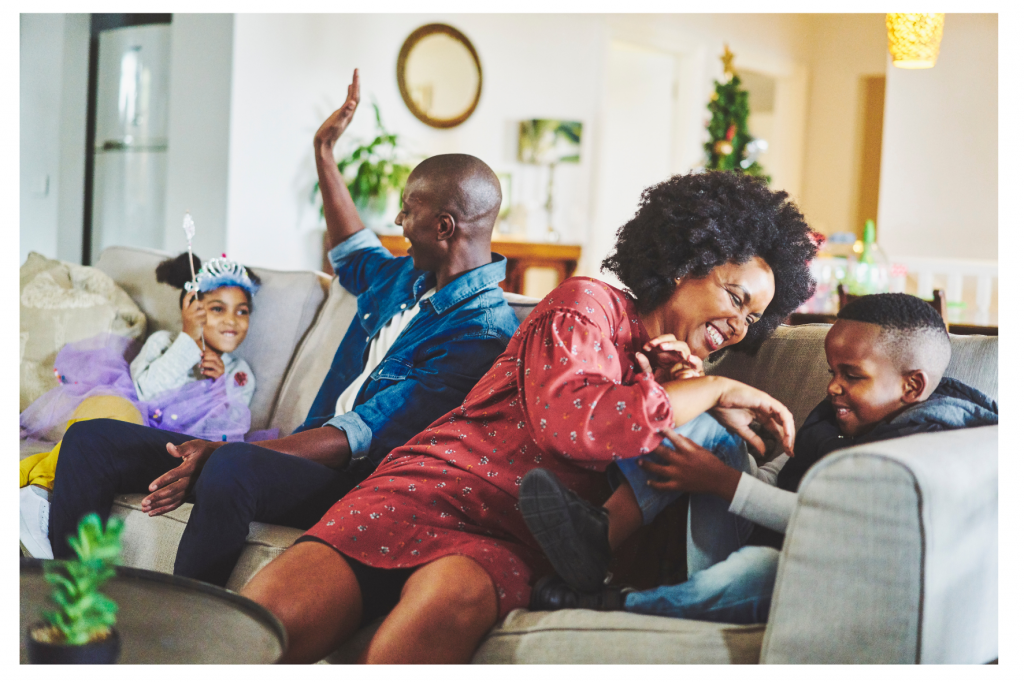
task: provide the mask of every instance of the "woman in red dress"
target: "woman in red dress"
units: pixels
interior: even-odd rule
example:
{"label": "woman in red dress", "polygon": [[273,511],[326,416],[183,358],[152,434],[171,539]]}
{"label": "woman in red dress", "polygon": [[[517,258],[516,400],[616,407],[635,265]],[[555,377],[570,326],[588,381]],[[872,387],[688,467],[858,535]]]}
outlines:
{"label": "woman in red dress", "polygon": [[592,278],[570,278],[543,299],[519,328],[504,354],[458,407],[386,457],[375,473],[343,498],[307,534],[255,576],[242,592],[282,618],[289,635],[288,661],[319,660],[374,617],[388,615],[362,655],[367,662],[466,662],[490,628],[510,611],[528,605],[531,584],[549,567],[517,510],[518,486],[525,472],[540,465],[554,472],[569,488],[598,505],[609,496],[604,470],[616,458],[634,457],[654,449],[662,439],[661,430],[685,423],[710,408],[742,434],[752,418],[768,424],[790,445],[794,430],[789,410],[763,392],[722,377],[693,377],[710,353],[738,344],[754,348],[811,293],[807,263],[816,251],[808,226],[783,192],[772,192],[761,181],[734,173],[710,172],[676,177],[645,191],[636,217],[620,230],[615,252],[603,263],[629,287],[628,293]]}

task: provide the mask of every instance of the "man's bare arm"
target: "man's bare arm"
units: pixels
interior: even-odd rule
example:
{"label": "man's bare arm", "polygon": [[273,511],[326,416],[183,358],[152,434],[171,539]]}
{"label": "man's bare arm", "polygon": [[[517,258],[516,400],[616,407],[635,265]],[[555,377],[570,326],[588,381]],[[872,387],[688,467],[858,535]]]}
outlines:
{"label": "man's bare arm", "polygon": [[349,85],[347,98],[343,106],[330,115],[314,136],[314,151],[320,190],[323,200],[324,213],[331,248],[342,242],[365,228],[341,174],[338,169],[334,157],[333,148],[342,134],[351,122],[360,99],[359,78],[358,69],[354,71],[352,84]]}
{"label": "man's bare arm", "polygon": [[331,426],[324,426],[293,434],[277,439],[252,443],[264,448],[310,460],[332,468],[341,468],[349,463],[351,452],[346,433],[342,430]]}

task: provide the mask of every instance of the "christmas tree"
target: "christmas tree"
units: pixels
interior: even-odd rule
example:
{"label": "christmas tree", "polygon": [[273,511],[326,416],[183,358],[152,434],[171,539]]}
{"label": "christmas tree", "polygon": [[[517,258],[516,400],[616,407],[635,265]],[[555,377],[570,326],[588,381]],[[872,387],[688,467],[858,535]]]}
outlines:
{"label": "christmas tree", "polygon": [[767,143],[763,140],[753,138],[748,129],[747,122],[749,115],[748,93],[741,89],[741,81],[733,71],[732,61],[734,57],[726,44],[722,60],[724,68],[725,82],[716,82],[714,92],[708,105],[711,117],[707,127],[711,138],[705,143],[706,169],[727,170],[737,169],[748,174],[763,178],[767,184],[771,179],[756,159],[767,147]]}

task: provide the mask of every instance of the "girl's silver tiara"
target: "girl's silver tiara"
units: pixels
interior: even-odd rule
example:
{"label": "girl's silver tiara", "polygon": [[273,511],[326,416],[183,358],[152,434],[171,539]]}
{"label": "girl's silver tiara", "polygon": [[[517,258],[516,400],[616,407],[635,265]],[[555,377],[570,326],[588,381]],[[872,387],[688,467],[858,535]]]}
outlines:
{"label": "girl's silver tiara", "polygon": [[208,260],[196,275],[196,282],[188,281],[184,287],[186,291],[197,291],[204,293],[226,286],[236,286],[248,292],[250,296],[254,295],[259,288],[250,278],[244,266],[237,262],[222,257]]}

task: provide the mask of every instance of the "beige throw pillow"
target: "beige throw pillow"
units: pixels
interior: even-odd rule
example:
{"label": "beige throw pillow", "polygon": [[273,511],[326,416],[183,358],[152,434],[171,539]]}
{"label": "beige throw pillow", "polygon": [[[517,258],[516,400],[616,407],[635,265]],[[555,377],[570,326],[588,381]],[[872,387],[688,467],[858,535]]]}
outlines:
{"label": "beige throw pillow", "polygon": [[146,317],[128,295],[108,276],[95,268],[49,259],[32,251],[20,271],[20,411],[58,383],[53,371],[56,354],[66,343],[78,341],[106,332],[135,339],[143,339],[146,331]]}

